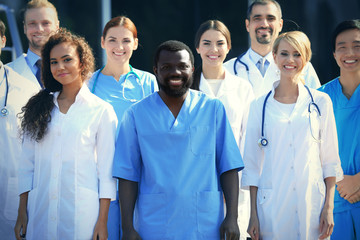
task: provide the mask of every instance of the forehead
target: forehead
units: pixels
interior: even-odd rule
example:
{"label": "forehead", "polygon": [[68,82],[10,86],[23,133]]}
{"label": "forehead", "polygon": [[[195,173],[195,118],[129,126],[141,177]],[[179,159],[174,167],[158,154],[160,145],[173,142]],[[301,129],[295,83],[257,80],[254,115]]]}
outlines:
{"label": "forehead", "polygon": [[278,49],[278,51],[287,51],[291,52],[296,51],[298,50],[291,44],[287,41],[283,39],[282,39],[279,44]]}
{"label": "forehead", "polygon": [[133,37],[133,33],[128,29],[123,26],[115,26],[110,28],[109,28],[107,33],[106,36],[107,37],[111,36],[128,38]]}
{"label": "forehead", "polygon": [[64,56],[64,55],[77,56],[76,46],[73,44],[69,42],[64,42],[57,45],[56,45],[51,49],[50,54],[50,58],[60,58]]}
{"label": "forehead", "polygon": [[158,64],[172,64],[187,63],[191,64],[190,56],[187,50],[184,49],[179,51],[175,51],[161,50],[161,52],[159,54]]}
{"label": "forehead", "polygon": [[280,11],[279,13],[278,9],[274,3],[268,3],[265,5],[257,5],[253,6],[253,8],[250,17],[251,18],[255,16],[275,16],[279,19],[281,18],[280,15]]}
{"label": "forehead", "polygon": [[212,29],[210,29],[206,31],[202,34],[201,39],[201,40],[210,39],[225,39],[225,36],[219,31]]}
{"label": "forehead", "polygon": [[36,8],[28,9],[25,14],[25,22],[32,21],[41,21],[45,20],[54,22],[57,20],[56,17],[56,13],[54,9],[45,7],[40,7],[42,8]]}
{"label": "forehead", "polygon": [[360,30],[358,29],[351,29],[340,33],[336,38],[336,45],[340,44],[356,42],[359,43],[360,41]]}

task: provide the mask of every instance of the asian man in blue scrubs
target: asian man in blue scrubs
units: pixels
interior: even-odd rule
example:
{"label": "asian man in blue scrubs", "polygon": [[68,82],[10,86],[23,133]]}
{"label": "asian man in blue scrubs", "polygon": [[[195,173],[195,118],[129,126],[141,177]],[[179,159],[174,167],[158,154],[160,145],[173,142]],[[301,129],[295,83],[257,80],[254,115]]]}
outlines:
{"label": "asian man in blue scrubs", "polygon": [[334,57],[340,69],[340,76],[321,87],[319,90],[327,92],[332,100],[336,123],[339,145],[339,152],[341,163],[344,173],[344,179],[337,184],[337,188],[335,193],[334,214],[334,229],[331,240],[347,240],[360,239],[360,130],[359,126],[360,120],[360,26],[360,20],[353,20],[345,21],[339,24],[334,31],[332,40],[333,52]]}
{"label": "asian man in blue scrubs", "polygon": [[[122,215],[123,239],[226,239],[239,239],[239,230],[237,224],[238,182],[238,171],[243,168],[242,159],[222,104],[219,100],[211,98],[201,92],[188,90],[192,83],[192,76],[194,68],[194,57],[188,46],[181,42],[171,40],[161,44],[156,51],[154,62],[154,70],[160,90],[156,92],[129,108],[122,120],[117,141],[113,169],[113,176],[119,179],[119,196]],[[225,197],[226,213],[224,218],[223,197]]]}

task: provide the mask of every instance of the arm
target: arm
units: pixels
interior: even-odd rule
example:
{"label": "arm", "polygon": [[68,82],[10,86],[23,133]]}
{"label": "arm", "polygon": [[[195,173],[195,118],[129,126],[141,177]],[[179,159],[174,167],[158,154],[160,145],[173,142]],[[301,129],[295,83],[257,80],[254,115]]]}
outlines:
{"label": "arm", "polygon": [[239,239],[240,235],[239,229],[237,224],[238,210],[237,208],[238,206],[239,180],[238,179],[238,171],[235,169],[223,173],[220,177],[220,181],[223,191],[225,199],[226,205],[226,215],[224,220],[220,228],[220,235],[222,240],[225,239],[230,240],[234,239]]}
{"label": "arm", "polygon": [[250,219],[247,233],[248,232],[253,240],[259,240],[260,233],[259,222],[257,212],[257,195],[258,187],[254,186],[250,186],[250,196],[251,208]]}
{"label": "arm", "polygon": [[15,236],[17,240],[21,240],[21,239],[25,238],[27,228],[28,218],[27,211],[28,193],[30,192],[25,192],[20,195],[20,199],[18,211],[18,214],[16,222],[14,229],[15,233]]}
{"label": "arm", "polygon": [[334,225],[333,214],[334,205],[334,201],[335,185],[336,177],[327,177],[329,178],[325,178],[326,190],[326,196],[324,206],[321,213],[319,230],[321,234],[322,235],[318,238],[320,239],[324,239],[330,236],[332,233]]}
{"label": "arm", "polygon": [[341,197],[347,200],[349,200],[350,196],[351,196],[360,190],[360,173],[358,173],[354,175],[344,175],[344,179],[341,181],[337,183],[337,190],[338,190]]}
{"label": "arm", "polygon": [[136,182],[123,179],[119,178],[119,195],[121,214],[123,237],[122,239],[125,240],[130,239],[137,240],[141,239],[140,235],[138,234],[134,228],[133,223],[134,209],[138,194],[138,183]]}
{"label": "arm", "polygon": [[93,237],[93,240],[106,240],[108,237],[107,225],[108,215],[110,203],[110,199],[100,199],[100,203],[99,216],[97,222],[95,226]]}

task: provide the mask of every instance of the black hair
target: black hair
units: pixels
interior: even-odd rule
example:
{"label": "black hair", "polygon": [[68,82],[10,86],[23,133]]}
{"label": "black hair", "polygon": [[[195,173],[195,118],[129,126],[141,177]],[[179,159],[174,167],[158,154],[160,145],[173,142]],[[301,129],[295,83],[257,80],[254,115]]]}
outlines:
{"label": "black hair", "polygon": [[39,142],[47,132],[48,124],[51,120],[51,113],[54,106],[53,96],[52,92],[62,91],[62,84],[55,80],[51,73],[50,64],[50,51],[56,46],[62,43],[69,43],[76,47],[76,50],[78,55],[81,68],[81,76],[84,81],[93,72],[94,68],[94,59],[92,51],[85,39],[73,34],[62,27],[58,32],[51,36],[48,41],[44,46],[41,53],[42,65],[42,78],[45,88],[31,98],[23,108],[20,114],[21,122],[21,134],[26,135]]}
{"label": "black hair", "polygon": [[280,16],[281,19],[282,15],[282,12],[280,4],[277,1],[273,0],[257,0],[253,1],[250,5],[247,10],[247,19],[250,20],[250,17],[252,13],[253,7],[259,5],[266,5],[270,3],[273,3],[277,8],[279,12]]}
{"label": "black hair", "polygon": [[194,56],[191,50],[185,43],[175,40],[168,40],[159,45],[155,53],[154,60],[154,67],[157,67],[157,65],[159,58],[160,52],[164,50],[167,51],[175,52],[183,50],[185,50],[189,53],[190,59],[192,66],[194,66]]}
{"label": "black hair", "polygon": [[5,36],[5,32],[6,28],[5,25],[1,19],[0,21],[0,36],[3,37]]}
{"label": "black hair", "polygon": [[353,20],[348,20],[344,21],[337,25],[337,26],[333,32],[332,37],[332,46],[333,52],[335,52],[336,46],[336,40],[337,36],[343,32],[348,30],[352,30],[355,29],[360,30],[360,19],[355,19]]}

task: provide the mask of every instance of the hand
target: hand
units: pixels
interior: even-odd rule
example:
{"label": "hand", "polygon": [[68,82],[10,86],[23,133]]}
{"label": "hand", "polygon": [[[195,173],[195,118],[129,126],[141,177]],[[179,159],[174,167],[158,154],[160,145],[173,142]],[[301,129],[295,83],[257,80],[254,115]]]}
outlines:
{"label": "hand", "polygon": [[107,240],[108,236],[107,225],[107,223],[103,221],[100,221],[98,220],[95,226],[93,236],[93,240]]}
{"label": "hand", "polygon": [[237,222],[237,218],[235,217],[225,217],[225,218],[220,227],[220,239],[223,240],[238,240],[240,237],[240,233],[239,228]]}
{"label": "hand", "polygon": [[357,181],[356,177],[351,175],[344,175],[344,179],[341,181],[337,183],[337,189],[341,197],[347,200],[348,200],[349,197],[359,190],[360,190],[360,185],[359,181]]}
{"label": "hand", "polygon": [[259,221],[257,216],[255,214],[253,217],[253,215],[250,217],[248,229],[247,231],[251,237],[252,240],[259,240],[260,238]]}
{"label": "hand", "polygon": [[321,213],[319,230],[321,235],[320,235],[319,239],[323,239],[327,238],[332,234],[334,226],[333,213],[333,207],[329,206],[324,206]]}
{"label": "hand", "polygon": [[353,194],[349,197],[348,197],[347,201],[351,203],[352,204],[360,201],[360,190],[359,190]]}
{"label": "hand", "polygon": [[128,231],[123,229],[123,233],[122,240],[141,240],[141,238],[139,234],[135,231],[135,229],[128,230]]}
{"label": "hand", "polygon": [[15,236],[17,240],[21,240],[21,239],[25,238],[26,234],[28,219],[27,213],[26,210],[22,210],[24,211],[19,211],[18,214],[17,220],[14,228],[15,234]]}

